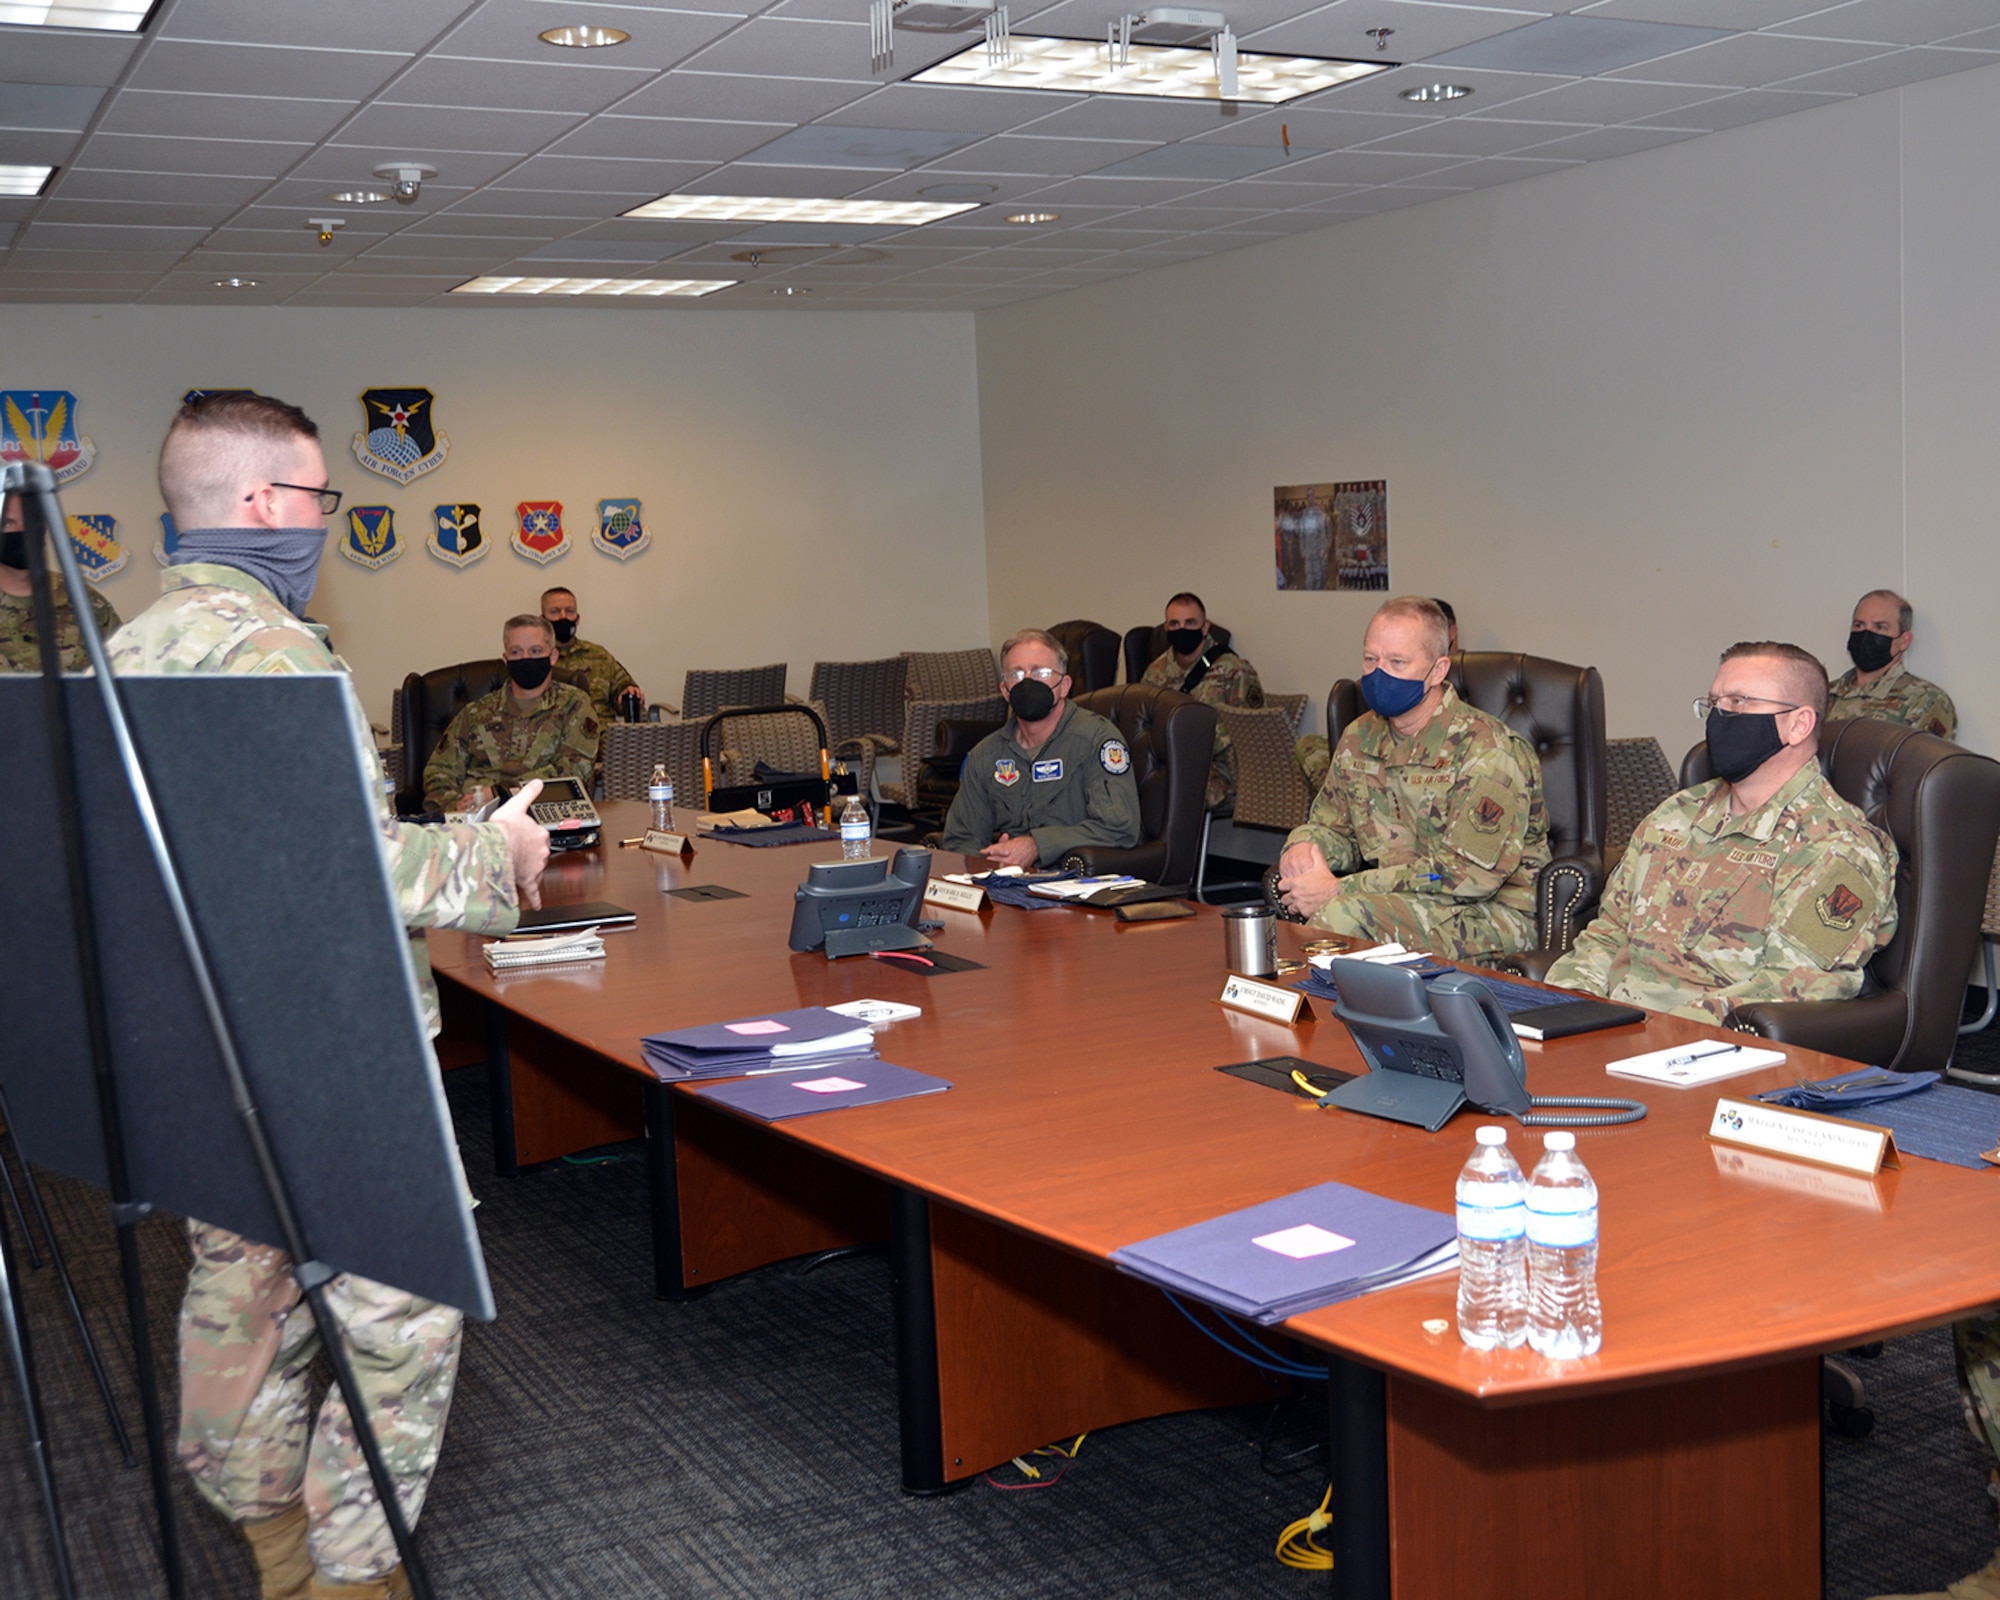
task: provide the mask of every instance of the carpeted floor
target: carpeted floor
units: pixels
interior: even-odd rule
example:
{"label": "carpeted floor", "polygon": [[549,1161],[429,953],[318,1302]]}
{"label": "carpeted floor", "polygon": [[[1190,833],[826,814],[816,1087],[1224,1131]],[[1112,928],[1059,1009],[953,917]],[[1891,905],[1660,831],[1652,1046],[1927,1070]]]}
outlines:
{"label": "carpeted floor", "polygon": [[[886,1267],[878,1257],[843,1258],[807,1273],[783,1264],[722,1285],[688,1306],[651,1298],[641,1162],[631,1150],[603,1165],[559,1164],[510,1182],[490,1178],[480,1077],[460,1071],[449,1082],[502,1318],[470,1330],[442,1468],[422,1521],[422,1544],[441,1598],[623,1600],[627,1597],[904,1596],[1322,1596],[1327,1577],[1282,1568],[1271,1553],[1281,1527],[1316,1506],[1324,1481],[1309,1447],[1324,1426],[1319,1400],[1155,1420],[1091,1435],[1059,1484],[1006,1494],[981,1483],[941,1500],[913,1501],[899,1494]],[[1864,1441],[1826,1434],[1826,1594],[1834,1600],[1943,1585],[1994,1553],[1994,1507],[1983,1492],[1988,1462],[1961,1423],[1946,1332],[1895,1341],[1879,1360],[1861,1363],[1880,1422]],[[145,1471],[122,1470],[51,1278],[22,1268],[81,1596],[128,1600],[160,1595]],[[46,1534],[28,1475],[18,1396],[0,1375],[0,1597],[54,1595]],[[82,1294],[117,1373],[126,1368],[114,1246],[97,1197],[58,1178],[44,1184]],[[180,1484],[191,1596],[253,1596],[248,1556]],[[142,1229],[155,1339],[164,1365],[183,1260],[176,1224],[162,1217]],[[1974,1038],[1961,1059],[2000,1068],[2000,1038]],[[121,1402],[136,1429],[136,1399],[121,1379]]]}

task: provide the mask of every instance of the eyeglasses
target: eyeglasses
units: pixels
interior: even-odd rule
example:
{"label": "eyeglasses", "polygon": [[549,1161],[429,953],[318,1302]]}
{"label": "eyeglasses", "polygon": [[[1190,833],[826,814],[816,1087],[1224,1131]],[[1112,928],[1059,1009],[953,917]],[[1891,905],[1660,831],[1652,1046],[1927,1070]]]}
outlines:
{"label": "eyeglasses", "polygon": [[1031,677],[1042,683],[1051,685],[1063,675],[1059,668],[1044,666],[1030,668],[1014,668],[1003,672],[1001,679],[1003,686],[1011,687],[1021,682],[1024,678]]}
{"label": "eyeglasses", "polygon": [[1718,711],[1730,716],[1744,714],[1747,706],[1754,704],[1789,711],[1804,709],[1802,705],[1777,701],[1762,697],[1738,695],[1728,695],[1719,697],[1700,697],[1691,702],[1698,720],[1706,721],[1711,712]]}
{"label": "eyeglasses", "polygon": [[[342,500],[342,492],[328,487],[316,487],[273,482],[268,487],[293,490],[317,497],[320,514],[330,516],[338,510]],[[246,501],[255,497],[247,495]]]}

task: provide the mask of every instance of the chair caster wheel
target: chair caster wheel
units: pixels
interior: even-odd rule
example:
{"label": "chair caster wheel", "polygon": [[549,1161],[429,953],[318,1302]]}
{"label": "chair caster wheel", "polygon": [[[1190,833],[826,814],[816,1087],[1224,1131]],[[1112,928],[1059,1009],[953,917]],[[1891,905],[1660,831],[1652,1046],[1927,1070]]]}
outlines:
{"label": "chair caster wheel", "polygon": [[1872,1409],[1865,1407],[1852,1407],[1836,1402],[1829,1402],[1828,1409],[1829,1418],[1835,1430],[1845,1437],[1859,1439],[1868,1436],[1872,1431],[1876,1420]]}

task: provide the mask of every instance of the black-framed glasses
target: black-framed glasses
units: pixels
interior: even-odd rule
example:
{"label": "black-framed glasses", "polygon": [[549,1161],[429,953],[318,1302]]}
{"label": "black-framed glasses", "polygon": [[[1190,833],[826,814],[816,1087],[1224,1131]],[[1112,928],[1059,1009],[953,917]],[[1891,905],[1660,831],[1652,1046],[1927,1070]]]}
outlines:
{"label": "black-framed glasses", "polygon": [[1727,695],[1718,697],[1700,697],[1691,702],[1698,720],[1706,721],[1711,712],[1720,710],[1724,715],[1742,715],[1751,704],[1786,711],[1804,709],[1802,705],[1777,701],[1763,697],[1736,695]]}
{"label": "black-framed glasses", "polygon": [[337,512],[342,500],[342,491],[327,487],[318,487],[272,482],[268,486],[276,488],[293,490],[317,497],[320,514],[329,516]]}

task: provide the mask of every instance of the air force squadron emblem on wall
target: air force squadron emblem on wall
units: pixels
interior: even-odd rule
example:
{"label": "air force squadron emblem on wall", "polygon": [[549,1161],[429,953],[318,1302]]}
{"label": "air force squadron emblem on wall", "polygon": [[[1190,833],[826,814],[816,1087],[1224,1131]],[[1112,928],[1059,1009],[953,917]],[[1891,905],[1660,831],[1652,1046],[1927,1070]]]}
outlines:
{"label": "air force squadron emblem on wall", "polygon": [[58,486],[86,473],[95,461],[95,441],[78,433],[76,419],[79,404],[74,394],[66,391],[39,390],[0,391],[0,462],[41,462],[50,468]]}
{"label": "air force squadron emblem on wall", "polygon": [[623,561],[637,554],[650,544],[650,533],[641,525],[641,500],[607,500],[598,501],[599,525],[592,535],[593,545],[606,554]]}
{"label": "air force squadron emblem on wall", "polygon": [[434,394],[426,388],[380,388],[365,390],[361,397],[365,421],[363,432],[355,434],[352,447],[356,460],[366,468],[404,485],[442,464],[449,450],[449,439],[433,425]]}
{"label": "air force squadron emblem on wall", "polygon": [[434,507],[432,532],[426,542],[427,551],[441,560],[461,569],[484,556],[490,547],[481,527],[479,506],[475,504],[447,504]]}
{"label": "air force squadron emblem on wall", "polygon": [[340,546],[342,554],[358,564],[371,569],[378,569],[399,557],[404,551],[394,527],[392,507],[384,506],[358,506],[350,509],[348,516],[348,531]]}
{"label": "air force squadron emblem on wall", "polygon": [[116,519],[109,515],[69,515],[66,519],[72,547],[83,575],[90,582],[100,582],[123,569],[130,553],[116,538]]}
{"label": "air force squadron emblem on wall", "polygon": [[517,553],[542,566],[568,552],[567,533],[562,524],[562,508],[560,502],[522,502],[517,505],[517,527],[511,543]]}

